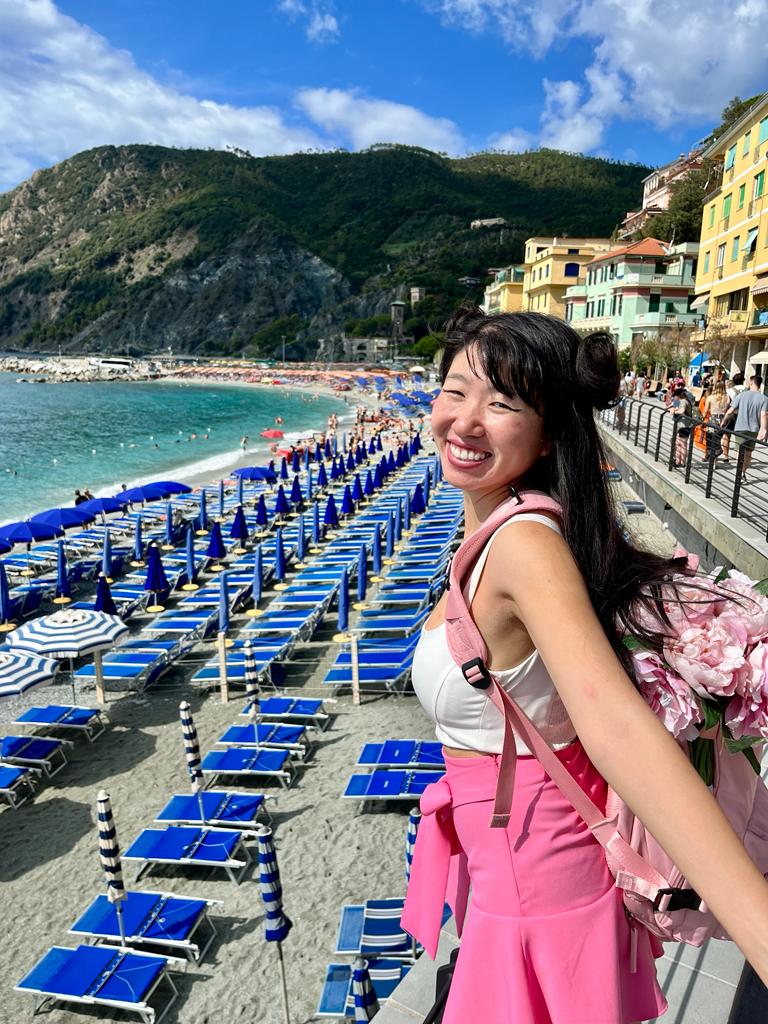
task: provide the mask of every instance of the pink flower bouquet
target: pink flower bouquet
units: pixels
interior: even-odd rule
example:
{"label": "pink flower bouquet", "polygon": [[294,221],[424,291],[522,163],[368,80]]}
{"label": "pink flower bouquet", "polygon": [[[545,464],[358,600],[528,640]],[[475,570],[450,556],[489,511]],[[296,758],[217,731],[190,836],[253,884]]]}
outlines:
{"label": "pink flower bouquet", "polygon": [[707,784],[714,782],[714,752],[711,739],[700,734],[718,730],[728,752],[742,751],[759,774],[759,761],[752,747],[768,739],[768,580],[756,583],[734,569],[714,577],[681,578],[663,596],[663,605],[670,624],[663,627],[665,634],[662,654],[645,648],[629,634],[623,640],[632,653],[638,686],[647,703],[680,742],[687,741],[691,760]]}

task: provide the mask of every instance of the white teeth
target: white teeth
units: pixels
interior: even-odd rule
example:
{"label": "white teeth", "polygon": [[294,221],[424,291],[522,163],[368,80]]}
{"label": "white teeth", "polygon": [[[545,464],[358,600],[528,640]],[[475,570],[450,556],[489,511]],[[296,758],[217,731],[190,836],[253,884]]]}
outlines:
{"label": "white teeth", "polygon": [[460,448],[450,442],[449,447],[452,455],[460,461],[465,461],[478,462],[483,461],[489,457],[490,453],[472,451],[465,448]]}

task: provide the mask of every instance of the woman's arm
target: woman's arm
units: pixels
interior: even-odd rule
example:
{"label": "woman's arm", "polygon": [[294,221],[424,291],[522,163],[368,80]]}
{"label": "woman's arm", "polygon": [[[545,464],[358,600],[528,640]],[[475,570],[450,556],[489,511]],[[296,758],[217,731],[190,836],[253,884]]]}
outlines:
{"label": "woman's arm", "polygon": [[768,985],[768,884],[748,856],[713,797],[674,740],[640,696],[618,660],[594,612],[583,579],[564,540],[544,525],[522,522],[496,537],[492,586],[512,601],[513,612],[521,618],[551,675],[583,745],[598,770],[639,817],[712,910],[763,980]]}

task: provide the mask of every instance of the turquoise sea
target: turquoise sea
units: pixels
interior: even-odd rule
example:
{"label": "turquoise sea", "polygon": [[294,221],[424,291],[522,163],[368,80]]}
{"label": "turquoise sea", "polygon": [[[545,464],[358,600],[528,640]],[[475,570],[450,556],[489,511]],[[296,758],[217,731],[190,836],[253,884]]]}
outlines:
{"label": "turquoise sea", "polygon": [[276,416],[283,416],[282,431],[289,432],[323,428],[331,411],[338,413],[340,429],[351,412],[338,400],[280,387],[264,388],[154,382],[127,383],[17,383],[15,374],[0,374],[0,522],[20,518],[48,508],[72,503],[74,488],[88,488],[95,494],[113,493],[124,482],[130,486],[153,479],[185,479],[199,473],[221,476],[241,456],[240,439],[247,434],[256,465],[267,461],[267,442],[259,437],[260,430],[274,426]]}

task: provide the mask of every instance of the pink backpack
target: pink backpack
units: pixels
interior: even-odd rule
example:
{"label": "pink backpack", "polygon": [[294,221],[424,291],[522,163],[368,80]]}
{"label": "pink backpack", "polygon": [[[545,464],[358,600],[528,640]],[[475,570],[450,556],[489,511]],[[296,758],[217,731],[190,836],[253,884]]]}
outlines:
{"label": "pink backpack", "polygon": [[[507,827],[515,779],[516,752],[515,733],[519,735],[604,848],[607,863],[622,893],[627,913],[664,941],[681,941],[698,947],[710,937],[728,938],[727,934],[667,855],[619,796],[609,788],[605,814],[592,802],[551,749],[531,721],[486,668],[488,651],[464,598],[462,584],[493,532],[511,517],[519,513],[548,512],[561,516],[560,507],[554,500],[538,492],[528,492],[505,501],[457,550],[451,564],[446,612],[446,632],[449,652],[469,684],[485,690],[506,721],[491,827]],[[714,796],[755,863],[764,874],[768,874],[768,790],[742,754],[730,754],[718,743]]]}

